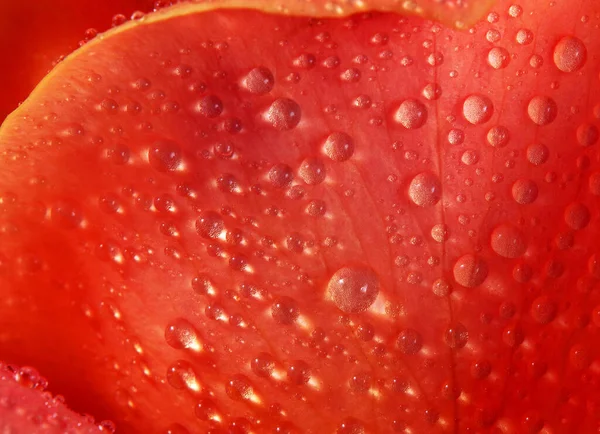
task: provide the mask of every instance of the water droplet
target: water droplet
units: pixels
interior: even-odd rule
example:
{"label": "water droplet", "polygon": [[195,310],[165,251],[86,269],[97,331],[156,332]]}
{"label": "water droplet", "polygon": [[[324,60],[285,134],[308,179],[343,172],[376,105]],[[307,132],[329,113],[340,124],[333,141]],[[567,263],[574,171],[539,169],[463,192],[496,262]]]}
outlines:
{"label": "water droplet", "polygon": [[426,100],[436,100],[440,98],[442,94],[442,89],[440,85],[436,83],[428,83],[423,89],[421,93]]}
{"label": "water droplet", "polygon": [[580,145],[585,146],[589,146],[593,145],[598,141],[599,135],[599,130],[594,124],[584,123],[578,127],[576,135],[577,135],[577,139]]}
{"label": "water droplet", "polygon": [[502,69],[509,65],[510,60],[510,56],[507,50],[501,47],[493,47],[488,53],[488,64],[495,69]]}
{"label": "water droplet", "polygon": [[580,230],[584,228],[589,224],[590,220],[590,212],[586,205],[579,203],[571,203],[566,209],[564,215],[564,219],[568,226],[575,230]]}
{"label": "water droplet", "polygon": [[519,326],[507,326],[504,331],[502,337],[505,344],[513,348],[519,346],[524,340],[524,334]]}
{"label": "water droplet", "polygon": [[521,231],[512,225],[508,224],[501,224],[492,231],[490,244],[492,249],[499,255],[506,258],[516,258],[521,256],[524,254],[527,247]]}
{"label": "water droplet", "polygon": [[475,379],[480,380],[485,378],[491,373],[492,367],[489,361],[485,360],[477,360],[472,364],[471,369],[471,374]]}
{"label": "water droplet", "polygon": [[549,297],[545,296],[540,296],[533,301],[531,308],[531,314],[535,321],[541,324],[547,324],[551,322],[555,317],[557,312],[557,306]]}
{"label": "water droplet", "polygon": [[287,377],[290,382],[296,385],[303,385],[309,382],[311,375],[311,370],[309,364],[301,360],[297,360],[292,362],[288,368],[287,373]]}
{"label": "water droplet", "polygon": [[223,109],[223,103],[217,96],[213,95],[206,95],[197,101],[194,106],[194,110],[198,113],[208,118],[213,118],[217,117],[222,113]]}
{"label": "water droplet", "polygon": [[83,220],[83,215],[81,210],[78,205],[69,201],[61,201],[54,204],[51,208],[51,216],[52,222],[65,229],[74,229],[80,226]]}
{"label": "water droplet", "polygon": [[275,360],[273,356],[269,353],[261,352],[255,357],[251,361],[251,368],[254,373],[258,376],[263,378],[267,378],[271,376],[274,370],[275,366]]}
{"label": "water droplet", "polygon": [[408,189],[408,194],[413,203],[422,207],[426,207],[434,205],[441,199],[442,191],[441,183],[438,177],[434,174],[430,172],[422,172],[414,177],[411,182]]}
{"label": "water droplet", "polygon": [[432,285],[432,289],[434,294],[439,297],[443,297],[447,296],[451,293],[452,289],[450,283],[443,278],[438,278],[440,279],[435,280]]}
{"label": "water droplet", "polygon": [[204,211],[196,221],[196,229],[199,235],[207,239],[217,239],[220,235],[224,229],[224,223],[222,218],[217,212],[213,211]]}
{"label": "water droplet", "polygon": [[467,97],[463,104],[463,115],[467,121],[474,125],[482,124],[490,120],[494,111],[493,103],[488,97],[481,95],[472,95]]}
{"label": "water droplet", "polygon": [[503,126],[495,126],[489,129],[486,137],[489,144],[493,147],[500,148],[505,146],[509,143],[510,136],[509,132],[507,128]]}
{"label": "water droplet", "polygon": [[509,15],[514,18],[517,18],[521,16],[523,11],[522,7],[518,5],[514,5],[514,4],[509,7]]}
{"label": "water droplet", "polygon": [[517,203],[522,204],[531,204],[537,199],[538,195],[538,189],[537,185],[534,181],[527,179],[520,179],[515,182],[512,187],[512,194],[513,198]]}
{"label": "water droplet", "polygon": [[424,125],[428,116],[427,108],[422,102],[412,99],[407,99],[400,104],[394,115],[394,120],[407,129],[417,129]]}
{"label": "water droplet", "polygon": [[275,321],[280,324],[285,325],[290,325],[294,323],[299,316],[299,312],[297,302],[293,299],[289,297],[285,296],[281,296],[276,300],[272,306],[271,311],[272,316]]}
{"label": "water droplet", "polygon": [[441,243],[442,243],[448,239],[448,229],[447,225],[443,224],[436,224],[431,230],[431,236],[436,242]]}
{"label": "water droplet", "polygon": [[579,38],[572,36],[566,36],[561,38],[554,49],[553,57],[554,63],[559,70],[569,73],[581,69],[585,63],[587,58],[587,50],[585,45]]}
{"label": "water droplet", "polygon": [[450,348],[455,349],[459,349],[463,348],[466,344],[468,340],[469,334],[466,328],[463,324],[459,323],[455,323],[447,328],[444,335],[444,341]]}
{"label": "water droplet", "polygon": [[324,201],[317,199],[310,201],[306,208],[306,213],[311,216],[314,217],[318,217],[323,216],[326,212],[326,205]]}
{"label": "water droplet", "polygon": [[333,274],[328,283],[328,294],[339,309],[347,313],[359,313],[364,311],[372,305],[379,294],[380,286],[379,278],[371,268],[363,266],[351,266],[341,268]]}
{"label": "water droplet", "polygon": [[227,395],[232,399],[238,401],[247,400],[251,398],[254,392],[249,379],[244,375],[240,374],[236,374],[226,383],[225,388]]}
{"label": "water droplet", "polygon": [[519,29],[516,34],[515,36],[515,40],[518,44],[523,45],[530,45],[534,38],[534,35],[532,31],[528,29]]}
{"label": "water droplet", "polygon": [[469,150],[464,151],[461,157],[461,162],[466,165],[468,166],[476,164],[479,160],[479,157],[478,152],[472,149],[467,149]]}
{"label": "water droplet", "polygon": [[422,338],[420,334],[414,329],[409,328],[401,331],[397,339],[397,345],[401,352],[407,355],[411,355],[415,354],[421,350],[422,344]]}
{"label": "water droplet", "polygon": [[530,163],[537,166],[544,163],[548,160],[549,156],[549,150],[547,146],[537,143],[539,144],[533,144],[527,147],[527,158]]}
{"label": "water droplet", "polygon": [[281,189],[288,187],[291,183],[294,177],[292,168],[284,163],[280,163],[275,165],[270,169],[268,173],[268,177],[269,181],[274,188]]}
{"label": "water droplet", "polygon": [[453,270],[455,281],[462,286],[470,288],[476,287],[482,284],[488,276],[488,267],[486,262],[481,258],[472,254],[465,254],[456,261]]}
{"label": "water droplet", "polygon": [[334,132],[327,137],[323,147],[324,152],[332,161],[342,162],[347,160],[354,154],[354,141],[348,134],[341,132]]}
{"label": "water droplet", "polygon": [[558,113],[558,108],[556,102],[552,98],[545,96],[535,96],[530,101],[528,105],[528,117],[536,124],[542,126],[547,125],[555,120]]}
{"label": "water droplet", "polygon": [[191,363],[184,360],[179,360],[168,367],[166,377],[167,381],[173,388],[181,390],[187,389],[194,392],[199,392],[201,389],[195,372]]}
{"label": "water droplet", "polygon": [[266,116],[266,120],[276,129],[281,131],[294,129],[298,125],[301,119],[301,109],[297,102],[288,98],[279,98],[273,102],[267,111]]}
{"label": "water droplet", "polygon": [[366,432],[364,425],[358,420],[354,418],[350,417],[343,420],[336,431],[336,434],[365,434]]}
{"label": "water droplet", "polygon": [[268,93],[274,88],[274,77],[272,73],[267,67],[260,66],[251,70],[242,80],[242,84],[249,92],[260,95]]}
{"label": "water droplet", "polygon": [[197,332],[193,325],[187,320],[182,318],[178,318],[168,324],[165,330],[165,339],[168,345],[176,349],[188,349],[196,352],[201,350],[202,348]]}
{"label": "water droplet", "polygon": [[179,147],[175,142],[168,140],[161,140],[154,143],[152,147],[149,149],[148,158],[149,164],[156,170],[162,172],[174,171],[177,170],[181,163],[182,159],[181,151]]}
{"label": "water droplet", "polygon": [[299,170],[299,175],[306,184],[311,185],[316,185],[321,183],[325,179],[326,175],[326,171],[325,166],[322,160],[316,157],[309,157],[304,160],[301,164]]}
{"label": "water droplet", "polygon": [[595,172],[590,175],[588,184],[589,186],[590,193],[597,196],[600,195],[600,172]]}
{"label": "water droplet", "polygon": [[197,402],[195,409],[195,413],[196,417],[203,421],[207,421],[211,420],[220,421],[221,417],[214,402],[209,399],[202,399]]}

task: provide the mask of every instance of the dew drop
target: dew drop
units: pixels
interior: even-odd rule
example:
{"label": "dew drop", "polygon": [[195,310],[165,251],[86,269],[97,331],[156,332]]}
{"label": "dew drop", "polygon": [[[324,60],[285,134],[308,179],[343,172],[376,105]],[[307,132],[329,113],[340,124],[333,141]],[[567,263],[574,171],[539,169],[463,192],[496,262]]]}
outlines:
{"label": "dew drop", "polygon": [[289,186],[293,180],[293,171],[290,166],[280,163],[275,165],[269,170],[268,174],[268,178],[270,183],[274,188],[281,189],[285,188]]}
{"label": "dew drop", "polygon": [[430,172],[422,172],[414,177],[410,183],[408,190],[408,195],[412,202],[419,206],[424,207],[433,206],[441,199],[442,191],[441,183],[438,177],[434,174]]}
{"label": "dew drop", "polygon": [[200,385],[192,365],[188,362],[184,360],[179,360],[168,367],[166,377],[167,381],[173,388],[181,390],[187,389],[194,392],[200,392]]}
{"label": "dew drop", "polygon": [[470,123],[476,125],[484,123],[490,120],[494,111],[493,103],[488,97],[481,95],[472,95],[467,97],[463,104],[463,110],[462,112],[465,119]]}
{"label": "dew drop", "polygon": [[222,113],[223,109],[223,103],[217,96],[213,95],[206,95],[197,101],[194,105],[194,111],[208,118],[213,118],[218,117]]}
{"label": "dew drop", "polygon": [[181,151],[179,147],[175,142],[168,140],[161,140],[156,142],[155,142],[149,150],[148,157],[149,164],[156,170],[162,172],[174,171],[178,169],[181,163],[182,159]]}
{"label": "dew drop", "polygon": [[431,236],[436,242],[441,243],[445,242],[448,238],[448,234],[449,234],[447,225],[443,224],[436,224],[431,230]]}
{"label": "dew drop", "polygon": [[266,116],[266,120],[276,129],[281,131],[294,129],[298,125],[301,119],[301,109],[297,102],[288,98],[279,98],[273,102],[267,111]]}
{"label": "dew drop", "polygon": [[459,349],[463,348],[466,344],[468,340],[469,334],[466,328],[463,324],[459,323],[455,323],[447,328],[444,335],[444,341],[450,348],[455,349]]}
{"label": "dew drop", "polygon": [[394,120],[407,129],[416,129],[422,127],[427,120],[428,114],[426,106],[420,101],[412,99],[408,99],[402,102],[394,114]]}
{"label": "dew drop", "polygon": [[439,297],[444,297],[448,296],[451,292],[452,288],[449,282],[443,278],[439,278],[434,281],[432,285],[432,290],[435,295]]}
{"label": "dew drop", "polygon": [[220,235],[224,229],[224,223],[222,218],[217,212],[213,211],[204,211],[196,221],[196,229],[199,235],[207,239],[217,239]]}
{"label": "dew drop", "polygon": [[363,424],[359,420],[352,417],[350,417],[343,420],[338,427],[335,434],[365,434],[366,430]]}
{"label": "dew drop", "polygon": [[260,66],[251,70],[242,80],[242,86],[247,89],[251,93],[262,95],[268,93],[274,88],[274,77],[272,73],[267,67]]}
{"label": "dew drop", "polygon": [[547,324],[551,322],[555,317],[557,312],[557,306],[549,297],[545,296],[540,296],[533,301],[531,308],[531,314],[534,320],[541,324]]}
{"label": "dew drop", "polygon": [[536,166],[543,164],[548,160],[549,156],[549,151],[548,147],[542,144],[537,143],[532,145],[528,146],[527,151],[527,158],[530,163]]}
{"label": "dew drop", "polygon": [[440,85],[436,83],[429,83],[423,88],[421,93],[423,97],[430,101],[439,99],[441,97],[442,93],[442,89]]}
{"label": "dew drop", "polygon": [[254,373],[258,376],[264,378],[269,378],[272,374],[275,368],[275,360],[273,356],[269,353],[261,352],[255,357],[251,360],[251,368]]}
{"label": "dew drop", "polygon": [[249,379],[245,375],[241,374],[236,374],[226,383],[225,390],[228,396],[233,400],[239,401],[246,400],[250,399],[254,393],[254,392]]}
{"label": "dew drop", "polygon": [[54,204],[51,208],[51,220],[58,226],[65,229],[74,229],[80,226],[83,220],[83,215],[81,210],[78,205],[69,201],[61,201]]}
{"label": "dew drop", "polygon": [[295,300],[287,296],[282,296],[276,299],[271,309],[271,314],[273,318],[278,324],[285,325],[290,325],[295,322],[299,315],[299,311],[297,303]]}
{"label": "dew drop", "polygon": [[195,413],[196,417],[203,421],[207,421],[212,420],[219,421],[221,417],[220,417],[219,413],[215,404],[212,400],[208,399],[202,399],[197,402],[195,409]]}
{"label": "dew drop", "polygon": [[493,251],[499,255],[506,258],[516,258],[522,256],[525,252],[526,248],[526,244],[521,231],[512,225],[508,224],[501,224],[492,231],[490,244]]}
{"label": "dew drop", "polygon": [[576,134],[577,135],[577,139],[580,145],[585,146],[589,146],[593,145],[598,142],[599,134],[599,130],[594,124],[584,123],[578,127]]}
{"label": "dew drop", "polygon": [[495,126],[489,129],[486,137],[488,142],[492,147],[501,148],[507,145],[509,141],[510,137],[509,131],[506,127],[502,126]]}
{"label": "dew drop", "polygon": [[535,96],[530,101],[527,109],[529,118],[536,124],[542,126],[547,125],[554,121],[558,113],[558,108],[556,102],[552,98],[545,96]]}
{"label": "dew drop", "polygon": [[401,352],[407,355],[411,355],[415,354],[421,350],[422,346],[422,338],[420,334],[414,329],[409,328],[401,331],[397,339],[397,345]]}
{"label": "dew drop", "polygon": [[515,182],[512,187],[512,194],[513,198],[517,203],[522,204],[531,204],[537,199],[538,195],[538,188],[537,184],[533,181],[528,179],[520,179]]}
{"label": "dew drop", "polygon": [[588,183],[589,190],[591,194],[598,196],[600,196],[600,172],[595,172],[590,175]]}
{"label": "dew drop", "polygon": [[338,270],[333,274],[328,283],[327,292],[337,307],[344,312],[349,313],[359,313],[364,311],[370,307],[374,302],[380,290],[380,282],[378,277],[374,271],[370,268],[365,266],[348,266]]}
{"label": "dew drop", "polygon": [[306,213],[311,216],[314,217],[319,217],[325,215],[326,211],[326,205],[324,201],[317,199],[316,199],[309,202],[306,208]]}
{"label": "dew drop", "polygon": [[348,134],[340,132],[334,132],[327,137],[323,147],[324,152],[332,161],[343,162],[349,159],[354,154],[354,141]]}
{"label": "dew drop", "polygon": [[572,36],[566,36],[561,38],[554,49],[553,56],[554,63],[559,70],[569,73],[574,72],[582,68],[586,61],[587,57],[587,50],[585,45],[579,38]]}
{"label": "dew drop", "polygon": [[465,254],[456,261],[453,270],[453,274],[456,282],[464,287],[473,288],[482,284],[488,276],[488,264],[481,258],[472,254]]}
{"label": "dew drop", "polygon": [[502,69],[507,67],[510,61],[510,56],[507,50],[501,47],[494,47],[488,52],[488,56],[487,61],[490,66],[495,69]]}
{"label": "dew drop", "polygon": [[193,325],[187,320],[182,318],[178,318],[168,324],[165,330],[165,339],[168,345],[176,349],[189,349],[196,352],[201,350],[202,348],[197,332]]}
{"label": "dew drop", "polygon": [[516,34],[515,37],[515,41],[520,45],[527,45],[531,44],[534,38],[534,35],[532,31],[528,29],[519,29]]}
{"label": "dew drop", "polygon": [[309,157],[304,160],[301,164],[298,172],[300,177],[306,184],[311,185],[318,185],[325,179],[326,175],[326,169],[324,164],[322,160],[316,157]]}
{"label": "dew drop", "polygon": [[575,230],[580,230],[584,228],[589,224],[590,220],[590,212],[587,206],[581,203],[571,203],[566,209],[564,215],[564,219],[568,226]]}
{"label": "dew drop", "polygon": [[290,382],[296,385],[303,385],[309,382],[311,375],[311,370],[309,365],[304,361],[300,360],[296,360],[291,363],[287,370],[287,377]]}

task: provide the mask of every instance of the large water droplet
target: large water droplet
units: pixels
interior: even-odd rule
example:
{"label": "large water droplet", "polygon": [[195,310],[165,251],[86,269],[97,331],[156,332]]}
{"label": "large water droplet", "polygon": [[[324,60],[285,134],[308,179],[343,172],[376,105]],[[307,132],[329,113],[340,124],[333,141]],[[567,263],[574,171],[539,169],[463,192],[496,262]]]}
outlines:
{"label": "large water droplet", "polygon": [[408,192],[410,198],[416,205],[424,207],[435,205],[440,200],[442,192],[442,187],[439,178],[434,174],[430,172],[422,172],[414,177],[409,185]]}
{"label": "large water droplet", "polygon": [[364,266],[351,266],[341,268],[333,274],[328,283],[328,294],[339,309],[348,313],[359,313],[364,311],[372,305],[379,294],[380,286],[379,278],[371,268]]}
{"label": "large water droplet", "polygon": [[471,95],[464,100],[463,107],[463,115],[468,122],[475,125],[481,124],[489,121],[493,114],[494,110],[493,103],[488,97],[481,95]]}
{"label": "large water droplet", "polygon": [[552,98],[545,96],[535,96],[530,101],[528,105],[528,117],[536,124],[542,126],[546,125],[554,121],[558,113],[558,108],[556,102]]}
{"label": "large water droplet", "polygon": [[421,349],[422,345],[422,337],[416,330],[408,328],[401,331],[397,339],[397,344],[401,352],[408,355],[416,354]]}
{"label": "large water droplet", "polygon": [[188,320],[182,318],[178,318],[168,324],[165,330],[165,339],[168,345],[176,349],[188,349],[196,352],[201,350],[202,346],[195,328]]}
{"label": "large water droplet", "polygon": [[260,95],[268,93],[273,89],[274,83],[274,77],[272,73],[267,67],[260,66],[251,70],[242,80],[242,84],[249,92]]}
{"label": "large water droplet", "polygon": [[281,131],[293,129],[298,125],[301,119],[301,109],[297,102],[288,98],[279,98],[273,102],[267,111],[266,116],[267,121],[276,129]]}
{"label": "large water droplet", "polygon": [[161,140],[156,142],[150,147],[148,155],[149,164],[156,170],[162,172],[174,171],[178,169],[182,159],[181,151],[179,147],[175,142],[168,140]]}
{"label": "large water droplet", "polygon": [[315,185],[319,184],[324,180],[326,175],[326,171],[325,166],[322,160],[316,157],[309,157],[304,160],[301,164],[299,170],[299,175],[305,183],[311,185]]}
{"label": "large water droplet", "polygon": [[490,243],[493,250],[499,255],[508,258],[516,258],[522,256],[525,252],[526,248],[526,244],[521,231],[512,225],[508,224],[501,224],[492,231]]}
{"label": "large water droplet", "polygon": [[394,120],[403,126],[408,129],[417,129],[424,125],[428,116],[427,108],[422,102],[413,99],[409,99],[402,102],[394,114]]}
{"label": "large water droplet", "polygon": [[573,36],[566,36],[561,38],[554,49],[553,57],[554,63],[559,70],[569,73],[579,70],[585,64],[587,57],[587,50],[584,43],[580,39]]}
{"label": "large water droplet", "polygon": [[537,185],[534,181],[527,179],[520,179],[515,182],[512,187],[512,194],[513,198],[517,203],[522,204],[530,204],[534,202],[538,196],[538,189]]}
{"label": "large water droplet", "polygon": [[204,211],[196,221],[196,229],[199,235],[207,239],[217,239],[220,235],[224,229],[224,223],[222,218],[217,212],[213,211]]}
{"label": "large water droplet", "polygon": [[486,262],[481,258],[472,254],[466,254],[459,258],[454,265],[453,272],[456,282],[465,287],[473,288],[482,284],[488,276],[488,267]]}
{"label": "large water droplet", "polygon": [[292,168],[284,163],[280,163],[275,165],[269,170],[268,177],[269,181],[274,188],[280,189],[288,187],[291,183],[294,177]]}
{"label": "large water droplet", "polygon": [[332,161],[342,162],[347,160],[354,154],[354,141],[348,134],[341,132],[334,132],[327,137],[323,147],[324,152]]}
{"label": "large water droplet", "polygon": [[297,302],[293,299],[287,296],[282,296],[277,298],[272,306],[271,311],[272,316],[275,321],[280,324],[285,325],[290,325],[294,323],[299,316],[299,312]]}

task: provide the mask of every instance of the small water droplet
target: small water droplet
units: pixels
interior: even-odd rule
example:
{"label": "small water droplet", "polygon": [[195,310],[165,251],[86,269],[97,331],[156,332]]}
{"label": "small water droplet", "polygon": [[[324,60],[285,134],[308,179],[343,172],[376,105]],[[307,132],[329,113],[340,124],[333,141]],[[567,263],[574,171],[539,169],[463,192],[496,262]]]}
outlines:
{"label": "small water droplet", "polygon": [[326,171],[325,166],[322,160],[316,157],[309,157],[304,160],[301,164],[299,170],[299,175],[306,184],[311,185],[318,185],[325,179],[326,175]]}
{"label": "small water droplet", "polygon": [[575,230],[580,230],[584,228],[589,224],[591,216],[590,217],[590,212],[587,206],[581,203],[571,203],[566,209],[564,215],[565,222],[569,225],[568,226]]}
{"label": "small water droplet", "polygon": [[547,324],[551,322],[555,317],[557,312],[557,307],[555,303],[547,296],[540,296],[533,301],[531,308],[531,314],[535,321],[541,324]]}
{"label": "small water droplet", "polygon": [[442,187],[439,178],[434,174],[430,172],[422,172],[412,179],[408,189],[408,195],[412,202],[419,206],[424,207],[433,206],[440,201],[442,193]]}
{"label": "small water droplet", "polygon": [[527,158],[530,163],[536,166],[540,165],[544,163],[548,160],[549,156],[549,151],[548,147],[542,144],[536,143],[528,146],[527,151]]}
{"label": "small water droplet", "polygon": [[339,309],[347,313],[359,313],[364,311],[370,307],[374,302],[380,290],[380,284],[379,279],[375,272],[370,268],[365,266],[348,266],[338,270],[333,274],[328,283],[328,294]]}
{"label": "small water droplet", "polygon": [[285,325],[290,325],[295,322],[299,315],[299,311],[297,303],[295,300],[287,296],[279,296],[275,301],[272,306],[271,311],[272,316],[275,321],[280,324]]}
{"label": "small water droplet", "polygon": [[598,129],[594,124],[584,123],[578,127],[576,134],[577,135],[577,139],[580,145],[585,146],[591,146],[597,143],[600,134]]}
{"label": "small water droplet", "polygon": [[489,129],[486,137],[489,144],[493,147],[500,148],[506,146],[508,143],[510,138],[510,134],[507,128],[503,126],[495,126]]}
{"label": "small water droplet", "polygon": [[268,179],[270,183],[274,188],[281,189],[288,187],[294,179],[293,171],[290,166],[280,163],[275,165],[269,170],[268,175]]}
{"label": "small water droplet", "polygon": [[579,38],[572,36],[566,36],[561,38],[554,49],[553,56],[554,63],[559,70],[569,73],[574,72],[582,68],[587,59],[587,50],[585,45]]}
{"label": "small water droplet", "polygon": [[267,378],[271,376],[275,368],[275,360],[273,356],[269,353],[261,352],[255,357],[251,360],[251,368],[254,373],[258,376],[263,378]]}
{"label": "small water droplet", "polygon": [[232,399],[237,401],[248,400],[251,398],[254,392],[249,379],[243,374],[236,374],[227,382],[225,386],[225,390],[228,396]]}
{"label": "small water droplet", "polygon": [[199,392],[201,389],[195,372],[192,364],[184,360],[179,360],[168,367],[166,377],[167,381],[173,388],[181,390],[187,389],[194,392]]}
{"label": "small water droplet", "polygon": [[527,45],[531,44],[534,38],[534,35],[532,31],[528,29],[519,29],[516,34],[515,36],[515,40],[518,44],[523,45]]}
{"label": "small water droplet", "polygon": [[224,223],[222,218],[217,212],[213,211],[204,211],[196,221],[196,229],[199,235],[207,239],[217,239],[220,235],[224,229]]}
{"label": "small water droplet", "polygon": [[508,66],[510,60],[510,56],[507,50],[501,47],[493,47],[488,53],[488,58],[487,56],[488,64],[495,69],[502,69]]}
{"label": "small water droplet", "polygon": [[463,348],[466,344],[468,340],[469,334],[466,328],[463,324],[459,323],[455,323],[447,328],[444,335],[444,341],[450,348],[455,349],[459,349]]}
{"label": "small water droplet", "polygon": [[303,385],[309,382],[311,375],[311,370],[309,364],[301,360],[297,360],[292,362],[288,368],[287,373],[287,377],[290,382],[296,385]]}
{"label": "small water droplet", "polygon": [[194,105],[194,111],[208,118],[213,118],[218,117],[222,113],[223,109],[223,104],[221,100],[217,96],[213,95],[206,95],[197,101]]}

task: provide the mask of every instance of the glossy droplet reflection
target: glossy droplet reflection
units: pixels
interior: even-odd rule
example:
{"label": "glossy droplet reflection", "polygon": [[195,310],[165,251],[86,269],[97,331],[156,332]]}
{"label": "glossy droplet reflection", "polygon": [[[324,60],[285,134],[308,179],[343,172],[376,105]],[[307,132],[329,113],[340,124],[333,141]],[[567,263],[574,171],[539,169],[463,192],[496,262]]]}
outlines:
{"label": "glossy droplet reflection", "polygon": [[463,115],[468,122],[475,125],[481,124],[489,121],[493,114],[494,110],[493,103],[488,97],[481,95],[472,95],[467,97],[463,104]]}
{"label": "glossy droplet reflection", "polygon": [[556,102],[552,98],[545,96],[536,96],[530,100],[527,110],[529,118],[536,124],[540,126],[547,125],[554,121],[558,113],[558,108]]}
{"label": "glossy droplet reflection", "polygon": [[301,109],[297,102],[288,98],[280,98],[273,102],[267,111],[266,118],[275,129],[281,131],[294,129],[298,125],[301,119]]}
{"label": "glossy droplet reflection", "polygon": [[188,349],[196,352],[201,350],[202,346],[195,328],[189,321],[183,318],[178,318],[168,324],[165,330],[165,339],[168,345],[176,349]]}
{"label": "glossy droplet reflection", "polygon": [[561,38],[554,49],[553,58],[554,63],[559,70],[569,73],[574,72],[582,68],[586,61],[587,57],[587,50],[584,43],[579,38],[572,36],[566,36]]}
{"label": "glossy droplet reflection", "polygon": [[419,206],[424,207],[435,205],[440,200],[442,187],[439,178],[434,174],[430,172],[424,172],[415,176],[410,183],[408,190],[409,196],[412,202]]}
{"label": "glossy droplet reflection", "polygon": [[498,226],[492,231],[490,243],[492,250],[501,256],[508,258],[516,258],[522,256],[526,249],[526,244],[523,235],[519,229],[509,224],[503,224]]}
{"label": "glossy droplet reflection", "polygon": [[374,271],[370,268],[365,266],[350,266],[341,268],[333,274],[329,281],[327,289],[328,294],[339,309],[347,313],[359,313],[364,311],[370,307],[374,302],[380,290],[380,282],[378,277]]}
{"label": "glossy droplet reflection", "polygon": [[424,125],[427,119],[428,115],[426,106],[420,101],[412,99],[409,99],[402,102],[394,115],[394,120],[407,129],[417,129]]}
{"label": "glossy droplet reflection", "polygon": [[453,270],[454,277],[456,282],[465,287],[472,288],[479,286],[484,282],[488,274],[488,264],[481,258],[472,254],[466,254],[458,259],[455,264]]}

